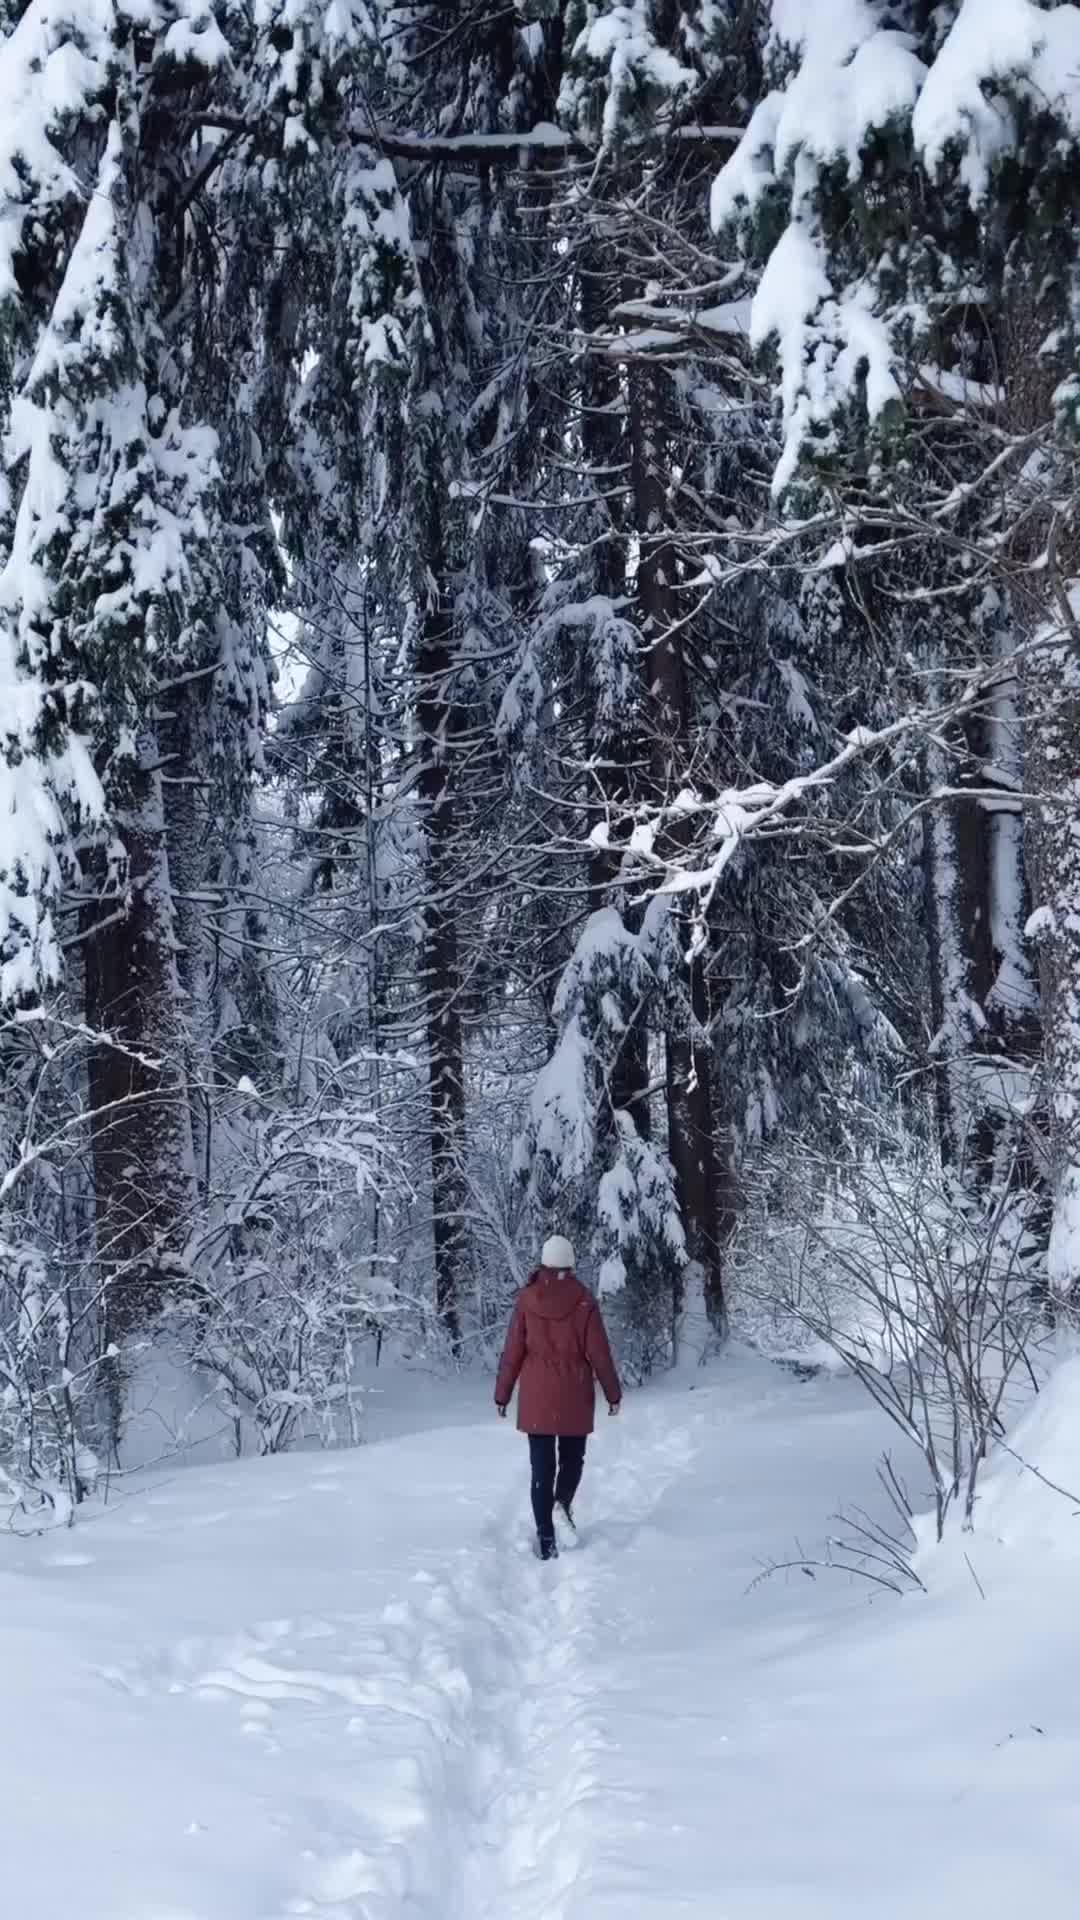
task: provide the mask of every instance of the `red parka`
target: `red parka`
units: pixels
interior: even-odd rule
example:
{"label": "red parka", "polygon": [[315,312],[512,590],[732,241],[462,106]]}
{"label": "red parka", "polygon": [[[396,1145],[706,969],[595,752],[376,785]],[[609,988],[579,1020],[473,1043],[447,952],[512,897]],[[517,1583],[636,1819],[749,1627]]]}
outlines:
{"label": "red parka", "polygon": [[539,1268],[518,1296],[497,1375],[495,1402],[506,1407],[519,1380],[517,1424],[519,1431],[574,1437],[589,1435],[593,1429],[596,1380],[611,1406],[620,1402],[622,1390],[597,1301],[572,1273]]}

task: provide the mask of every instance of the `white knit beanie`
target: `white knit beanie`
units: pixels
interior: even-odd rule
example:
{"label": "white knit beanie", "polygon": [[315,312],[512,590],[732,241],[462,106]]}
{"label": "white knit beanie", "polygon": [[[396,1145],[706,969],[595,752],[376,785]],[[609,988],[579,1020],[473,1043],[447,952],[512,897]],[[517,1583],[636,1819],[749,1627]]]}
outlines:
{"label": "white knit beanie", "polygon": [[558,1234],[548,1238],[544,1243],[541,1254],[541,1264],[546,1268],[557,1271],[572,1270],[576,1264],[574,1247],[568,1239]]}

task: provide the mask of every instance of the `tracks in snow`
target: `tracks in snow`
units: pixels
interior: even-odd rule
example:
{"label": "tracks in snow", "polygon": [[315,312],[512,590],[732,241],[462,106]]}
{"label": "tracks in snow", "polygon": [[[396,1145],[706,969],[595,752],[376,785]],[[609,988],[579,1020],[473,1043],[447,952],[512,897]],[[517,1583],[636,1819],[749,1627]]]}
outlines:
{"label": "tracks in snow", "polygon": [[311,1789],[302,1808],[282,1809],[282,1823],[303,1838],[294,1884],[258,1920],[578,1920],[589,1897],[594,1804],[603,1793],[603,1749],[595,1712],[603,1690],[621,1567],[629,1571],[635,1536],[695,1451],[692,1425],[670,1426],[670,1401],[605,1434],[589,1463],[583,1507],[596,1516],[581,1547],[544,1566],[533,1559],[523,1517],[528,1485],[523,1447],[512,1491],[472,1545],[437,1571],[420,1571],[378,1620],[359,1616],[267,1622],[214,1647],[188,1642],[151,1681],[240,1708],[243,1727],[269,1755],[299,1743]]}
{"label": "tracks in snow", "polygon": [[394,1864],[387,1885],[354,1889],[353,1898],[330,1908],[334,1920],[397,1920],[414,1912],[446,1920],[570,1920],[588,1893],[589,1803],[602,1792],[602,1749],[593,1709],[604,1677],[604,1596],[633,1535],[694,1450],[688,1429],[666,1434],[647,1416],[644,1432],[620,1435],[619,1455],[607,1469],[593,1463],[587,1506],[601,1516],[582,1550],[567,1552],[555,1566],[536,1564],[518,1515],[525,1492],[525,1462],[510,1505],[488,1523],[480,1542],[443,1575],[418,1577],[415,1594],[385,1622],[390,1658],[377,1683],[383,1708],[406,1719],[419,1712],[428,1736],[417,1755],[416,1793],[354,1855],[361,1877],[374,1859]]}

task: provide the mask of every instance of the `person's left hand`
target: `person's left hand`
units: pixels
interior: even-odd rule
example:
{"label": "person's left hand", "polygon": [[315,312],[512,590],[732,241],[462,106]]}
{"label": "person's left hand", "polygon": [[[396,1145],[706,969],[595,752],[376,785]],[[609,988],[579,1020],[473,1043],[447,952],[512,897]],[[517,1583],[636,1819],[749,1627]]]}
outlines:
{"label": "person's left hand", "polygon": [[507,1412],[507,1405],[505,1404],[496,1403],[496,1410],[499,1417],[505,1419]]}

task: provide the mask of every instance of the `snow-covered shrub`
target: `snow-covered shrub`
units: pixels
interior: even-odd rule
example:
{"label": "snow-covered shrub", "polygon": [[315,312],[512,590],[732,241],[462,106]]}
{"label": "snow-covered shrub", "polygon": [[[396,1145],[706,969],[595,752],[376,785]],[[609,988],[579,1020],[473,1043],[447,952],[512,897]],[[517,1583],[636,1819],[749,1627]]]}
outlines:
{"label": "snow-covered shrub", "polygon": [[96,1258],[83,1077],[89,1032],[52,1005],[15,1013],[0,1024],[0,1523],[22,1528],[65,1524],[95,1485],[108,1452],[111,1406],[122,1355],[108,1345],[107,1296]]}
{"label": "snow-covered shrub", "polygon": [[[391,1167],[384,1131],[358,1090],[359,1068],[328,1053],[292,1098],[259,1094],[250,1082],[213,1084],[206,1191],[186,1215],[186,1244],[159,1250],[153,1269],[153,1314],[122,1337],[113,1304],[131,1269],[102,1238],[88,1183],[88,1116],[83,1093],[86,1056],[97,1035],[57,1010],[0,1027],[0,1088],[13,1097],[0,1105],[0,1505],[19,1525],[65,1521],[106,1472],[131,1466],[131,1428],[153,1429],[170,1448],[190,1444],[188,1425],[172,1431],[154,1400],[163,1376],[180,1368],[201,1418],[211,1407],[232,1424],[237,1447],[270,1452],[313,1437],[326,1444],[359,1437],[356,1348],[366,1338],[420,1322],[426,1309],[398,1286],[392,1233],[405,1178]],[[30,1110],[33,1126],[20,1134],[5,1118]]]}
{"label": "snow-covered shrub", "polygon": [[272,1454],[306,1437],[326,1445],[359,1438],[360,1404],[355,1379],[356,1347],[363,1337],[402,1318],[414,1305],[398,1296],[391,1277],[371,1256],[373,1209],[392,1198],[371,1113],[350,1103],[294,1113],[262,1107],[253,1097],[237,1155],[229,1195],[218,1205],[216,1221],[198,1234],[186,1257],[191,1276],[170,1316],[170,1332],[209,1379],[212,1396],[234,1425],[238,1452],[252,1433],[259,1452]]}
{"label": "snow-covered shrub", "polygon": [[599,1182],[595,1242],[597,1291],[603,1296],[614,1296],[611,1319],[623,1371],[631,1381],[640,1381],[675,1358],[680,1292],[662,1281],[667,1274],[685,1270],[687,1255],[670,1160],[639,1134],[627,1114],[616,1114],[616,1149],[613,1161]]}
{"label": "snow-covered shrub", "polygon": [[100,1469],[99,1457],[88,1436],[95,1425],[96,1406],[112,1356],[102,1352],[96,1340],[100,1319],[93,1302],[81,1302],[75,1289],[58,1281],[39,1247],[0,1240],[0,1511],[12,1526],[64,1524],[72,1519],[77,1503],[94,1488]]}
{"label": "snow-covered shrub", "polygon": [[978,1473],[995,1438],[1002,1433],[1014,1388],[1031,1380],[1030,1357],[1042,1327],[1041,1252],[1033,1229],[1031,1194],[1008,1177],[984,1193],[963,1192],[948,1175],[931,1143],[866,1119],[863,1152],[851,1161],[833,1162],[806,1149],[771,1152],[747,1178],[748,1209],[731,1257],[733,1325],[773,1357],[806,1368],[848,1368],[921,1454],[928,1469],[939,1535],[956,1501],[971,1524]]}
{"label": "snow-covered shrub", "polygon": [[626,1064],[640,1045],[637,1026],[646,1005],[659,991],[657,922],[666,921],[666,902],[635,933],[613,906],[589,916],[562,976],[552,1010],[561,1031],[554,1049],[535,1082],[514,1158],[526,1215],[570,1234],[589,1258],[584,1277],[594,1277],[600,1293],[618,1293],[620,1306],[613,1319],[621,1361],[632,1379],[673,1358],[675,1325],[687,1255],[672,1163],[665,1147],[649,1139],[635,1117],[644,1105],[632,1082],[624,1084]]}

